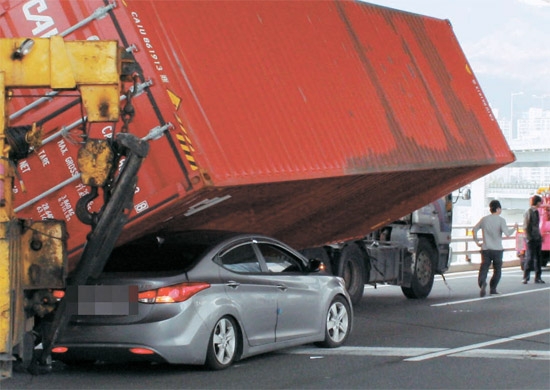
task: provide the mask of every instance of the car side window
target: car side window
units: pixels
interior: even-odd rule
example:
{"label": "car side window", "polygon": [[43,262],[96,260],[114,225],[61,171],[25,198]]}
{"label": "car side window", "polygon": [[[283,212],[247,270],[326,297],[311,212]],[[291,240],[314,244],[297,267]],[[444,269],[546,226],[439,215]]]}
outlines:
{"label": "car side window", "polygon": [[231,249],[220,256],[222,266],[234,272],[245,273],[257,273],[261,272],[260,264],[251,244],[243,244]]}
{"label": "car side window", "polygon": [[266,263],[269,272],[276,273],[286,273],[305,272],[304,266],[302,262],[290,253],[276,246],[264,243],[259,243],[258,247],[262,254]]}

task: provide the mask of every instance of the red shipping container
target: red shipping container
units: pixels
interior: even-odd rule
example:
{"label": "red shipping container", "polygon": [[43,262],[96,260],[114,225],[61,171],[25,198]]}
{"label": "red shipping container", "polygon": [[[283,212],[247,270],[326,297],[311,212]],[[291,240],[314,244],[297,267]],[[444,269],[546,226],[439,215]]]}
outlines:
{"label": "red shipping container", "polygon": [[[192,229],[205,228],[262,232],[302,249],[362,235],[515,160],[448,21],[358,2],[340,1],[128,1],[121,2],[32,0],[11,3],[0,17],[0,30],[3,37],[42,37],[61,34],[66,40],[113,39],[132,52],[139,65],[144,92],[133,98],[136,114],[128,130],[142,138],[158,126],[167,129],[163,137],[151,143],[151,150],[140,171],[132,214],[119,243],[156,229]],[[10,126],[41,123],[46,133],[45,145],[38,152],[18,162],[18,171],[27,191],[16,181],[15,194],[17,216],[36,219],[53,218],[67,220],[71,260],[77,261],[90,228],[75,218],[76,201],[90,191],[77,180],[76,156],[82,132],[82,112],[75,92],[61,92],[34,103],[46,90],[16,91],[9,104]],[[119,124],[90,127],[86,129],[94,137],[112,137],[123,125]]]}

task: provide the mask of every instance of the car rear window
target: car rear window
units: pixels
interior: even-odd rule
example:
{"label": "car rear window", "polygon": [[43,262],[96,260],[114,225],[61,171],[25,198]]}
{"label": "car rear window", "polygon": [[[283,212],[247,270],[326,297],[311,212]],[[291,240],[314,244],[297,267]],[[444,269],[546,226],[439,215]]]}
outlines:
{"label": "car rear window", "polygon": [[166,240],[154,238],[146,238],[141,241],[115,248],[105,266],[104,272],[141,272],[188,271],[197,263],[203,253],[208,249],[209,245],[198,243],[183,243],[171,240]]}

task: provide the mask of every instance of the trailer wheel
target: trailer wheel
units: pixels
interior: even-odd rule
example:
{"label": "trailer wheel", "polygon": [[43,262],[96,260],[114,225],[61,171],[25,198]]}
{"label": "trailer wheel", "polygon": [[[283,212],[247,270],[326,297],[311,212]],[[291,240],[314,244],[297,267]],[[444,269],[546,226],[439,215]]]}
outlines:
{"label": "trailer wheel", "polygon": [[420,238],[417,246],[416,257],[412,279],[410,287],[402,287],[402,290],[405,296],[410,299],[422,299],[427,297],[430,293],[433,286],[436,260],[436,252],[432,244],[428,240]]}
{"label": "trailer wheel", "polygon": [[364,289],[364,263],[365,259],[363,254],[357,244],[349,244],[344,247],[340,256],[338,267],[338,275],[344,279],[347,290],[353,304],[358,304],[362,298]]}

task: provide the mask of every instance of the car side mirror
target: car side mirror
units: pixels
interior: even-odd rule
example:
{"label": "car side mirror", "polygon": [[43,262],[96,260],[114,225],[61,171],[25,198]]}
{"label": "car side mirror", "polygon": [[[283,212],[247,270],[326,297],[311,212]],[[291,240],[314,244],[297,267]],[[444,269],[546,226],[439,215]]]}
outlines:
{"label": "car side mirror", "polygon": [[316,258],[309,260],[308,269],[309,272],[317,272],[321,271],[325,269],[325,267],[322,261]]}

